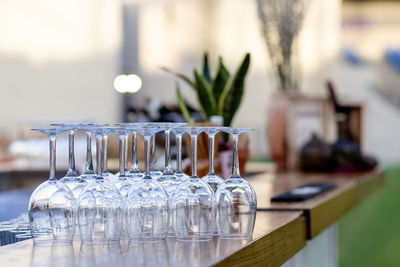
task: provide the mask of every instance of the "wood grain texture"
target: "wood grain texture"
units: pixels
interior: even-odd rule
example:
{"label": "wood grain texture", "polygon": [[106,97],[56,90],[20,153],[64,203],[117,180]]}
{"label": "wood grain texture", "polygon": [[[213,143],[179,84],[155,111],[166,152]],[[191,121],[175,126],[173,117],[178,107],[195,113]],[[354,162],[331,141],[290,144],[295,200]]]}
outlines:
{"label": "wood grain texture", "polygon": [[[368,173],[347,175],[339,174],[307,174],[291,173],[277,174],[269,173],[258,175],[248,179],[256,191],[258,202],[258,209],[263,210],[283,210],[302,211],[306,217],[307,233],[307,238],[311,239],[341,217],[382,185],[384,180],[384,176],[383,171],[378,168]],[[334,183],[336,187],[332,190],[316,197],[302,202],[286,203],[271,203],[270,198],[307,183]]]}
{"label": "wood grain texture", "polygon": [[306,243],[305,228],[305,217],[299,217],[293,221],[283,226],[270,235],[264,235],[258,240],[248,245],[232,255],[214,265],[216,266],[280,266],[304,247]]}
{"label": "wood grain texture", "polygon": [[146,243],[137,243],[124,240],[120,244],[99,246],[85,245],[75,242],[73,246],[55,247],[34,247],[32,241],[28,240],[6,246],[0,247],[0,266],[38,266],[42,267],[49,266],[144,266],[207,266],[228,264],[238,266],[261,264],[265,266],[279,266],[306,245],[305,228],[305,219],[301,216],[301,212],[291,211],[258,211],[256,219],[255,228],[252,240],[224,240],[216,237],[210,242],[193,243],[189,242],[178,242],[171,238],[164,242]]}

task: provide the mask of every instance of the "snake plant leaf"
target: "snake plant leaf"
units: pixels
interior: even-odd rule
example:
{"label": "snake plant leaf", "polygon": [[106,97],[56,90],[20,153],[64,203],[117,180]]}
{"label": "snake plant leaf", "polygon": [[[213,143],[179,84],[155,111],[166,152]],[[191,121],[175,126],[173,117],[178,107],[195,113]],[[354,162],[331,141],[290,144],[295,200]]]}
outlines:
{"label": "snake plant leaf", "polygon": [[250,63],[250,55],[251,54],[247,53],[244,58],[237,70],[235,75],[231,76],[222,94],[218,104],[218,113],[223,115],[224,120],[224,126],[230,126],[236,112],[239,108],[243,96],[245,79]]}
{"label": "snake plant leaf", "polygon": [[184,99],[182,96],[179,85],[180,84],[176,83],[176,93],[177,97],[178,105],[185,119],[188,123],[193,123],[194,121],[194,120],[189,111],[186,104]]}
{"label": "snake plant leaf", "polygon": [[172,74],[178,78],[179,78],[187,83],[191,87],[196,90],[196,86],[195,82],[190,79],[190,78],[185,75],[181,73],[175,72],[166,67],[161,67],[161,71],[162,70],[171,74]]}
{"label": "snake plant leaf", "polygon": [[212,78],[211,80],[210,70],[209,66],[208,53],[206,53],[208,52],[204,53],[203,60],[203,75],[204,79],[209,83],[207,84],[211,84],[211,82]]}
{"label": "snake plant leaf", "polygon": [[216,111],[216,103],[209,84],[207,82],[204,77],[203,77],[195,70],[194,69],[194,74],[196,83],[197,93],[199,103],[204,116],[208,120],[210,116],[215,115]]}
{"label": "snake plant leaf", "polygon": [[214,79],[211,86],[214,97],[216,101],[217,104],[223,92],[228,80],[229,80],[230,74],[229,72],[224,65],[223,62],[222,58],[220,56],[219,61],[218,69]]}

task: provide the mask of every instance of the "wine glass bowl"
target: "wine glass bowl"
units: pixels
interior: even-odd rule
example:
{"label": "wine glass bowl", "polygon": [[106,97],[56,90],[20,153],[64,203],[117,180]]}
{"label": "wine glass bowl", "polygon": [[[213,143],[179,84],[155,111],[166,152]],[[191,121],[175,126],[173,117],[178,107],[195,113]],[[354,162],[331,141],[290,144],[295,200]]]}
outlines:
{"label": "wine glass bowl", "polygon": [[220,237],[227,239],[247,239],[251,238],[254,228],[257,205],[257,198],[254,190],[250,184],[240,176],[238,149],[238,145],[239,135],[245,132],[253,131],[255,129],[243,128],[227,128],[222,131],[232,135],[233,139],[233,160],[232,173],[228,179],[221,184],[215,194],[214,200],[217,207],[217,226]]}
{"label": "wine glass bowl", "polygon": [[96,159],[97,163],[96,170],[97,175],[95,180],[89,182],[81,193],[79,198],[77,211],[80,236],[83,243],[96,244],[106,244],[119,242],[123,221],[123,212],[124,202],[121,195],[113,184],[103,177],[103,143],[104,134],[109,134],[113,130],[106,128],[92,128],[90,131],[96,135]]}
{"label": "wine glass bowl", "polygon": [[179,241],[184,241],[199,242],[211,240],[214,233],[215,226],[214,223],[215,210],[213,198],[213,192],[210,186],[206,183],[198,178],[197,173],[197,137],[202,131],[201,127],[187,127],[186,132],[191,136],[192,164],[192,174],[188,180],[179,185],[175,192],[171,201],[171,212],[174,217],[175,224],[174,224],[176,239]]}
{"label": "wine glass bowl", "polygon": [[57,180],[55,176],[56,166],[56,136],[66,130],[58,128],[48,128],[44,129],[31,129],[34,131],[39,131],[49,136],[50,152],[50,172],[49,179],[38,186],[32,194],[29,201],[28,212],[31,233],[34,245],[43,246],[53,246],[68,245],[72,244],[72,240],[74,235],[75,221],[74,212],[76,205],[74,197],[70,189],[62,183]]}
{"label": "wine glass bowl", "polygon": [[160,241],[166,239],[168,231],[169,213],[169,201],[168,196],[161,184],[158,183],[150,174],[150,149],[151,137],[158,132],[163,131],[158,127],[148,125],[143,127],[134,129],[143,136],[145,141],[145,176],[138,182],[133,185],[127,196],[126,203],[126,225],[129,237],[132,240],[143,242],[149,242]]}
{"label": "wine glass bowl", "polygon": [[163,186],[170,198],[171,198],[176,189],[182,182],[182,180],[174,174],[171,164],[170,157],[171,159],[170,146],[170,134],[172,129],[176,128],[181,127],[188,123],[156,123],[160,128],[164,130],[165,134],[165,167],[164,171],[161,176],[157,177],[157,181]]}

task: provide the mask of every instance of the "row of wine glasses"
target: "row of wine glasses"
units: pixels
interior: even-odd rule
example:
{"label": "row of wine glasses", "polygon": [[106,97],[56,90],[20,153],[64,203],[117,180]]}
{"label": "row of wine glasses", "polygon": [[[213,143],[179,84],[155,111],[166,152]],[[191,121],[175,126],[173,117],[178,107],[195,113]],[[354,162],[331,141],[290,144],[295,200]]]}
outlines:
{"label": "row of wine glasses", "polygon": [[[33,129],[48,135],[50,146],[50,175],[48,180],[37,187],[31,197],[29,205],[29,221],[34,244],[39,245],[62,245],[71,244],[74,238],[90,244],[105,244],[118,242],[124,238],[141,242],[149,242],[162,240],[168,237],[175,237],[179,241],[188,241],[195,242],[212,240],[214,234],[227,239],[246,239],[251,237],[254,228],[257,200],[253,189],[239,174],[238,139],[240,134],[254,129],[221,127],[191,127],[181,123],[119,123],[114,127],[109,127],[105,124],[51,124],[57,128]],[[214,173],[214,144],[215,136],[219,131],[233,135],[233,164],[231,177],[224,181]],[[67,174],[60,181],[55,178],[56,162],[56,136],[66,131],[69,133],[69,166]],[[204,131],[209,136],[209,174],[201,179],[197,176],[197,136]],[[75,169],[74,144],[74,132],[77,130],[85,131],[87,136],[87,152],[84,174],[78,175]],[[119,172],[114,175],[107,170],[107,139],[111,132],[119,136]],[[159,173],[155,164],[155,154],[154,137],[157,132],[165,132],[165,170]],[[189,134],[191,141],[191,177],[182,172],[181,156],[182,140],[184,134]],[[137,133],[144,137],[144,152],[145,172],[141,173],[138,165],[137,148]],[[178,155],[176,172],[171,168],[170,143],[171,132],[175,135]],[[126,168],[128,135],[132,135],[132,155],[131,169]],[[91,143],[92,134],[96,140],[96,171],[93,170]]]}

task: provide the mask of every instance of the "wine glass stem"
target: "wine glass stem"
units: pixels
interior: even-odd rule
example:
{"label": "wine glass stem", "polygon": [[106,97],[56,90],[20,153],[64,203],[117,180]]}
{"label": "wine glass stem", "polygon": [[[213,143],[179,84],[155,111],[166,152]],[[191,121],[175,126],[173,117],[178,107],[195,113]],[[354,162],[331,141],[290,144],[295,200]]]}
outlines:
{"label": "wine glass stem", "polygon": [[167,173],[171,173],[172,171],[170,160],[170,130],[165,130],[165,168],[164,172]]}
{"label": "wine glass stem", "polygon": [[86,157],[85,172],[88,173],[93,173],[93,166],[91,142],[92,138],[92,133],[88,132],[86,132],[87,146]]}
{"label": "wine glass stem", "polygon": [[132,154],[131,169],[134,170],[138,170],[138,163],[137,146],[137,134],[138,133],[134,132],[132,134]]}
{"label": "wine glass stem", "polygon": [[106,135],[104,135],[102,139],[102,148],[103,152],[102,163],[102,171],[104,172],[108,172],[107,154],[107,150],[108,144],[107,146],[108,140],[108,136]]}
{"label": "wine glass stem", "polygon": [[191,135],[191,146],[192,156],[191,160],[192,166],[192,177],[197,177],[197,135]]}
{"label": "wine glass stem", "polygon": [[215,146],[214,147],[215,141],[215,135],[211,134],[209,136],[209,173],[210,175],[214,175],[214,158],[215,150],[214,152]]}
{"label": "wine glass stem", "polygon": [[56,140],[56,136],[54,135],[50,135],[49,138],[49,159],[50,157],[49,165],[50,169],[49,180],[56,180]]}
{"label": "wine glass stem", "polygon": [[119,138],[119,162],[120,172],[120,176],[125,176],[125,168],[126,170],[125,164],[127,155],[126,154],[126,146],[127,136],[125,135],[120,135]]}
{"label": "wine glass stem", "polygon": [[74,146],[74,130],[70,130],[69,133],[69,166],[67,174],[67,176],[76,176],[77,174],[75,168],[75,163]]}
{"label": "wine glass stem", "polygon": [[151,155],[152,159],[151,166],[151,170],[157,171],[156,159],[156,155],[155,140],[155,136],[154,134],[151,138]]}
{"label": "wine glass stem", "polygon": [[150,149],[151,137],[146,135],[144,137],[144,147],[145,153],[144,157],[145,163],[145,177],[149,177],[150,175]]}
{"label": "wine glass stem", "polygon": [[232,176],[236,177],[240,177],[239,162],[238,144],[239,136],[238,134],[233,134],[233,155],[232,172]]}
{"label": "wine glass stem", "polygon": [[96,165],[96,169],[97,177],[101,177],[103,166],[102,167],[103,162],[102,158],[103,150],[102,144],[103,146],[103,137],[100,135],[96,135],[96,160],[97,164]]}
{"label": "wine glass stem", "polygon": [[177,172],[182,172],[182,135],[178,134],[176,134],[176,138],[177,156]]}

